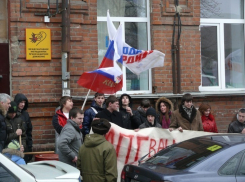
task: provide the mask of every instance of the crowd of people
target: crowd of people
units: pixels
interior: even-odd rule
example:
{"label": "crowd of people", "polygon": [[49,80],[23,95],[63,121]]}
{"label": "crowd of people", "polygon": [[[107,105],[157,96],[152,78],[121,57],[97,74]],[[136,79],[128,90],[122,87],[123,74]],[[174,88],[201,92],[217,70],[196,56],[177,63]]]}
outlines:
{"label": "crowd of people", "polygon": [[32,124],[29,115],[27,111],[28,107],[28,100],[25,95],[20,93],[15,95],[14,102],[8,94],[2,93],[0,95],[0,152],[13,160],[18,159],[15,163],[21,164],[25,164],[32,160],[32,155],[25,155],[24,157],[23,151],[27,152],[31,152],[33,144],[32,139]]}
{"label": "crowd of people", "polygon": [[[115,149],[104,137],[109,130],[111,126],[110,122],[115,124],[123,128],[137,132],[142,129],[152,127],[167,129],[170,131],[177,130],[181,132],[185,130],[204,131],[218,133],[217,126],[209,104],[203,102],[197,110],[193,104],[193,99],[192,95],[188,93],[183,95],[181,102],[177,110],[175,110],[172,101],[164,97],[159,98],[153,107],[149,99],[143,99],[139,107],[134,111],[132,107],[133,101],[130,95],[123,93],[119,99],[114,95],[110,95],[106,100],[104,94],[100,93],[95,93],[91,106],[84,112],[80,109],[73,106],[72,98],[66,95],[60,98],[59,105],[53,117],[52,122],[57,137],[56,142],[57,152],[59,156],[59,160],[75,167],[79,169],[84,182],[91,181],[117,181],[117,158]],[[28,106],[28,99],[22,94],[17,94],[12,102],[10,95],[4,94],[0,94],[0,152],[18,164],[26,164],[32,159],[32,155],[24,155],[23,151],[32,152],[32,124],[27,110]],[[245,108],[241,108],[228,126],[228,133],[245,133]]]}

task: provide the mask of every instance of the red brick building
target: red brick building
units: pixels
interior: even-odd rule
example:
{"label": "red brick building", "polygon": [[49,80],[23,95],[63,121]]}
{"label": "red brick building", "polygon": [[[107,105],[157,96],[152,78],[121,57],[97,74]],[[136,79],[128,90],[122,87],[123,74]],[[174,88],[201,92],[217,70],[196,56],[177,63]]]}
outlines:
{"label": "red brick building", "polygon": [[[135,109],[142,98],[150,98],[153,105],[159,97],[166,96],[177,106],[183,93],[190,92],[194,97],[194,105],[198,108],[201,102],[209,103],[216,118],[219,132],[226,132],[229,123],[238,109],[245,106],[245,78],[244,45],[244,0],[179,0],[177,4],[172,0],[59,0],[56,7],[56,0],[1,0],[0,5],[1,10],[0,19],[0,51],[2,55],[0,73],[1,92],[9,93],[13,98],[18,92],[26,95],[30,102],[29,111],[34,128],[33,132],[34,146],[36,150],[54,149],[54,131],[51,121],[58,101],[62,94],[62,88],[65,81],[68,85],[64,90],[70,91],[70,95],[76,100],[74,105],[81,106],[88,90],[79,86],[76,82],[84,71],[91,71],[97,68],[104,55],[107,45],[106,10],[110,9],[111,17],[116,26],[123,24],[124,29],[125,41],[134,48],[146,50],[158,50],[166,54],[164,67],[152,69],[141,74],[139,78],[124,67],[124,87],[117,95],[127,92],[133,96]],[[26,60],[26,37],[25,32],[26,28],[45,28],[51,30],[51,60]],[[70,72],[70,79],[62,79],[62,57],[64,53],[68,55],[66,60],[68,64],[66,72]],[[178,15],[175,19],[175,33],[173,37],[174,17],[178,11],[182,26],[178,26]],[[62,27],[68,26],[67,34],[62,33]],[[93,93],[91,93],[86,108],[90,105]],[[61,18],[64,11],[66,18]],[[178,32],[180,40],[178,45]],[[172,67],[175,60],[175,68]]]}

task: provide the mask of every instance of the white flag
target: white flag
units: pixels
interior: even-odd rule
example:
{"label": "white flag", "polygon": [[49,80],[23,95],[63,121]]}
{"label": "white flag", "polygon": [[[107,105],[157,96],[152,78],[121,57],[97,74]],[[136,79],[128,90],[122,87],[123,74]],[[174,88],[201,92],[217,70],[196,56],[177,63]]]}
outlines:
{"label": "white flag", "polygon": [[[164,66],[164,62],[165,54],[160,52],[161,51],[153,50],[146,51],[144,50],[138,50],[130,46],[121,39],[124,37],[119,37],[115,38],[116,34],[117,36],[117,31],[115,27],[110,18],[109,11],[108,9],[107,14],[107,25],[109,37],[110,41],[114,40],[117,47],[118,53],[118,55],[122,55],[120,59],[117,60],[126,67],[132,72],[137,75],[140,75],[140,73],[149,69],[156,67],[162,67]],[[122,49],[121,45],[122,46],[124,47]]]}

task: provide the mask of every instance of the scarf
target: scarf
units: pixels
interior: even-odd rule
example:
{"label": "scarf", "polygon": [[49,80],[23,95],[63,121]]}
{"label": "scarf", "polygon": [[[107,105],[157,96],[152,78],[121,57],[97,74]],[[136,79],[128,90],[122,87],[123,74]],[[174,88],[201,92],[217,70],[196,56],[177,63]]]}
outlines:
{"label": "scarf", "polygon": [[193,106],[192,104],[191,108],[187,108],[186,106],[182,105],[183,110],[186,112],[190,120],[191,117]]}
{"label": "scarf", "polygon": [[[165,114],[166,113],[162,114],[162,128],[164,129],[168,129],[170,124],[170,118],[170,117],[169,118],[167,121],[165,115]],[[169,112],[169,116],[172,116],[171,115],[171,112]]]}

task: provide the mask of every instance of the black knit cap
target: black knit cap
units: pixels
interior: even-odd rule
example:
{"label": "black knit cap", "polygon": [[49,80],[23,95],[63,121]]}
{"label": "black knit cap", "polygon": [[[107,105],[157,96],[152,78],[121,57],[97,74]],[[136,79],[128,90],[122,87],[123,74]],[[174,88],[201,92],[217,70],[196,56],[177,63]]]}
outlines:
{"label": "black knit cap", "polygon": [[103,118],[99,119],[93,120],[91,125],[92,127],[93,132],[98,134],[103,135],[107,133],[110,129],[111,125],[108,120],[107,120]]}
{"label": "black knit cap", "polygon": [[10,105],[11,105],[9,108],[8,113],[16,113],[17,111],[17,106],[16,102],[12,101],[11,101]]}
{"label": "black knit cap", "polygon": [[146,114],[146,116],[151,115],[155,117],[156,117],[156,110],[154,108],[150,107],[151,108],[147,109]]}

